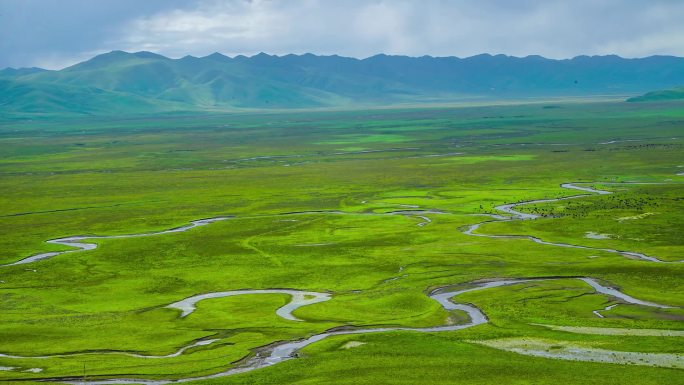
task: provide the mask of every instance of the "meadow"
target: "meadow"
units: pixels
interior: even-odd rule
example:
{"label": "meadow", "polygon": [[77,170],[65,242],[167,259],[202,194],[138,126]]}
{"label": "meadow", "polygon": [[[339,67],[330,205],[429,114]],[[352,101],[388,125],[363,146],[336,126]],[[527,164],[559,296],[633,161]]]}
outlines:
{"label": "meadow", "polygon": [[[241,366],[277,342],[299,340],[325,331],[391,327],[421,328],[468,323],[466,312],[445,309],[427,295],[437,288],[463,288],[498,279],[550,278],[463,293],[452,301],[478,307],[490,322],[460,330],[436,332],[396,331],[332,336],[299,350],[295,359],[234,375],[187,382],[191,384],[633,384],[684,384],[684,236],[684,105],[680,102],[553,101],[546,103],[419,107],[346,111],[245,112],[228,114],[162,114],[151,117],[0,119],[0,384],[119,379],[170,380],[206,376]],[[297,308],[294,321],[277,316],[276,310],[290,301],[286,294],[242,295],[201,301],[187,318],[167,305],[201,293],[273,288],[330,293],[330,300]],[[76,250],[69,246],[45,241],[72,236],[105,236],[159,232],[214,216],[229,218],[180,232],[134,237],[89,240],[98,248],[61,254],[30,263],[12,264],[39,253]],[[559,186],[571,182],[613,193],[518,206],[518,211],[540,215],[536,220],[519,220],[496,209],[501,204],[585,194]],[[665,306],[643,306],[597,292],[579,277],[590,277],[629,296]],[[532,236],[547,241],[588,247],[574,248],[535,243],[526,238],[497,238],[465,234],[470,225],[483,222],[476,234]],[[567,353],[568,348],[592,352],[599,358],[581,362]],[[643,260],[604,249],[644,253],[663,262]]]}

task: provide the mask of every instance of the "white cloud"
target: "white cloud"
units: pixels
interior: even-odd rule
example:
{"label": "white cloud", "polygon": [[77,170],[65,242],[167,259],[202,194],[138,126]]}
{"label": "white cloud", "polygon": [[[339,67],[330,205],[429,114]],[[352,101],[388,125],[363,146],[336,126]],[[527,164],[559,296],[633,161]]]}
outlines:
{"label": "white cloud", "polygon": [[176,55],[191,53],[201,54],[227,50],[238,52],[253,44],[257,46],[264,42],[288,35],[288,25],[291,21],[286,13],[280,12],[269,2],[257,0],[253,1],[216,1],[199,3],[195,9],[169,11],[131,21],[124,27],[125,33],[113,44],[120,44],[125,50],[148,50]]}
{"label": "white cloud", "polygon": [[537,54],[557,58],[570,57],[581,54],[619,54],[627,56],[640,56],[659,53],[684,54],[684,47],[681,43],[684,8],[681,3],[667,1],[650,3],[612,0],[600,1],[522,1],[514,5],[501,1],[427,1],[387,0],[351,1],[299,0],[279,1],[257,0],[201,1],[192,9],[166,11],[132,21],[126,26],[124,35],[114,42],[129,50],[151,50],[173,56],[188,54],[202,55],[217,51],[229,54],[252,54],[262,51],[277,54],[309,52],[363,57],[378,53],[415,55],[468,56],[484,52],[517,55]]}
{"label": "white cloud", "polygon": [[[275,54],[299,53],[338,54],[346,56],[365,57],[379,53],[412,55],[469,56],[481,53],[501,53],[518,56],[536,54],[553,58],[565,58],[583,54],[617,54],[628,58],[657,54],[684,55],[684,1],[676,0],[515,0],[301,0],[147,0],[144,12],[132,6],[118,8],[118,22],[109,21],[103,27],[105,10],[89,7],[80,15],[79,0],[62,0],[59,4],[69,24],[61,30],[70,31],[78,25],[82,36],[64,33],[55,35],[53,45],[48,29],[37,38],[44,39],[30,52],[31,41],[27,38],[7,47],[24,56],[37,58],[32,63],[69,61],[60,58],[82,59],[86,53],[121,49],[129,51],[150,50],[173,58],[189,54],[200,56],[217,51],[230,55],[264,52]],[[6,32],[0,24],[0,32],[29,37],[31,19],[20,19],[15,23],[6,24]],[[50,22],[60,25],[61,14],[50,14]],[[100,16],[89,23],[89,15],[96,10]],[[47,46],[58,48],[46,55]],[[35,15],[27,9],[22,15]],[[22,34],[21,27],[29,31]]]}

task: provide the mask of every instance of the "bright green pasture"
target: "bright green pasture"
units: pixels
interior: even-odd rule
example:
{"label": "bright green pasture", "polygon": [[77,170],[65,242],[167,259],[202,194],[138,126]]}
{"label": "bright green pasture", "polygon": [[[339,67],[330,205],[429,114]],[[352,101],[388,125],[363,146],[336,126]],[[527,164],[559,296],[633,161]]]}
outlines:
{"label": "bright green pasture", "polygon": [[668,261],[676,261],[684,259],[684,240],[681,231],[684,227],[684,203],[681,186],[670,183],[646,185],[618,184],[594,185],[603,189],[615,191],[614,195],[541,204],[531,208],[523,207],[522,211],[534,212],[548,217],[561,216],[561,218],[545,219],[535,221],[496,223],[482,229],[488,233],[517,234],[533,234],[549,241],[575,243],[580,239],[582,245],[604,248],[635,251],[658,257]]}
{"label": "bright green pasture", "polygon": [[[25,356],[57,355],[50,358],[1,358],[0,381],[82,376],[84,363],[89,378],[180,378],[221,372],[274,341],[299,339],[337,327],[411,326],[424,327],[466,322],[464,312],[447,312],[426,295],[433,289],[446,286],[460,289],[472,281],[501,278],[549,277],[560,278],[466,293],[453,300],[476,305],[488,316],[490,323],[458,332],[434,333],[400,332],[332,337],[305,348],[300,358],[232,377],[196,382],[200,384],[380,384],[384,383],[427,384],[626,384],[683,384],[681,369],[567,361],[527,356],[480,345],[476,341],[531,337],[564,345],[643,353],[684,353],[681,337],[618,336],[561,332],[540,325],[615,328],[682,330],[684,317],[684,263],[652,263],[598,250],[562,248],[521,239],[495,239],[462,234],[469,225],[488,220],[498,204],[582,194],[559,186],[565,182],[583,182],[615,193],[520,207],[543,216],[537,220],[487,223],[476,231],[481,234],[530,235],[549,241],[641,252],[670,262],[684,259],[683,229],[684,169],[684,104],[556,103],[557,109],[536,105],[288,113],[142,117],[113,120],[0,120],[0,263],[10,263],[37,253],[70,249],[44,241],[72,235],[114,235],[161,231],[204,218],[230,215],[230,219],[180,233],[131,238],[95,240],[98,249],[65,254],[31,264],[0,267],[0,353]],[[300,308],[294,313],[302,322],[284,320],[274,312],[289,301],[288,295],[249,295],[202,301],[187,318],[164,306],[193,295],[223,290],[285,288],[332,293],[332,300]],[[593,292],[590,286],[572,277],[590,276],[637,298],[673,306],[669,310],[633,305]],[[202,338],[219,340],[172,358],[140,358],[121,354],[168,355]],[[433,209],[443,212],[425,214],[432,222],[395,211]],[[344,349],[348,341],[364,343]]]}

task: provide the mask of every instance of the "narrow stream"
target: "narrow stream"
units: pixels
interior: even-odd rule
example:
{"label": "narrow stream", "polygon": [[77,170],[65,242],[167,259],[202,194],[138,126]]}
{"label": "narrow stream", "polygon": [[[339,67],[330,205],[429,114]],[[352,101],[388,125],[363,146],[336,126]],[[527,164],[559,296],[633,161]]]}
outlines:
{"label": "narrow stream", "polygon": [[[622,255],[629,258],[660,263],[682,263],[684,260],[676,261],[664,261],[652,256],[641,253],[607,248],[599,248],[565,243],[545,241],[537,237],[526,235],[492,235],[474,232],[487,223],[500,222],[506,222],[518,220],[530,220],[539,219],[539,215],[517,211],[515,208],[519,206],[532,204],[553,202],[580,198],[589,196],[592,194],[582,194],[559,198],[534,200],[496,206],[495,209],[511,215],[510,218],[497,215],[490,215],[494,219],[471,225],[461,232],[467,235],[498,239],[526,239],[534,242],[540,244],[561,247],[582,249],[615,253]],[[564,188],[573,189],[597,194],[601,195],[612,194],[612,192],[579,186],[571,183],[564,183],[559,186]]]}
{"label": "narrow stream", "polygon": [[[462,232],[467,235],[491,238],[520,239],[527,239],[540,244],[562,247],[583,249],[616,253],[631,258],[660,263],[680,263],[684,261],[663,261],[657,258],[640,253],[606,248],[601,248],[554,242],[548,242],[536,237],[524,235],[491,235],[474,232],[483,225],[493,222],[501,222],[517,220],[528,220],[539,219],[539,215],[521,212],[514,209],[517,207],[530,204],[554,202],[564,200],[575,199],[589,196],[592,194],[583,194],[566,197],[534,200],[496,206],[495,209],[512,216],[508,217],[494,214],[488,216],[494,219],[471,225]],[[192,221],[189,225],[156,232],[108,236],[75,236],[53,239],[45,242],[76,248],[73,250],[42,253],[27,257],[8,264],[0,264],[0,267],[14,266],[37,262],[63,254],[96,249],[98,244],[82,242],[88,240],[142,237],[181,232],[216,222],[234,218],[234,216],[225,216]],[[416,209],[414,210],[399,210],[382,213],[353,213],[333,210],[297,211],[274,214],[257,215],[248,217],[286,216],[293,215],[329,214],[346,215],[399,215],[421,219],[417,226],[423,227],[433,221],[426,215],[433,214],[447,214],[447,212],[434,209]],[[613,192],[578,186],[572,183],[562,183],[561,187],[602,195],[611,194]],[[650,184],[646,183],[630,182],[630,184]]]}
{"label": "narrow stream", "polygon": [[87,240],[127,238],[152,236],[186,231],[196,227],[203,226],[219,221],[230,219],[231,217],[217,217],[215,218],[202,219],[193,221],[188,225],[157,232],[122,235],[106,236],[75,236],[48,240],[47,243],[63,245],[75,248],[75,250],[70,250],[55,252],[50,252],[38,254],[22,259],[12,263],[0,265],[0,267],[26,264],[36,262],[57,256],[62,254],[96,249],[98,244],[82,242]]}
{"label": "narrow stream", "polygon": [[[452,302],[452,298],[464,293],[492,288],[525,283],[573,278],[542,278],[537,278],[496,280],[488,282],[475,282],[468,285],[472,287],[456,290],[438,289],[429,294],[429,297],[436,301],[446,310],[459,310],[465,312],[469,317],[469,323],[457,325],[450,325],[422,328],[398,327],[388,327],[329,331],[313,335],[305,339],[275,343],[259,349],[255,356],[249,358],[236,366],[225,371],[210,375],[170,380],[147,380],[127,378],[98,380],[85,380],[74,378],[49,378],[41,380],[71,384],[109,385],[126,384],[157,385],[171,384],[223,377],[246,372],[270,366],[296,358],[299,351],[305,347],[331,336],[365,334],[398,331],[429,332],[437,332],[456,331],[487,323],[488,319],[480,309],[470,304]],[[594,279],[586,277],[575,278],[579,279],[586,283],[594,289],[596,293],[604,294],[621,300],[630,304],[661,308],[671,308],[669,306],[636,299],[613,288],[602,285]],[[246,290],[232,295],[249,294],[264,294],[263,290],[250,291]],[[321,294],[314,303],[320,302],[330,299],[325,294]],[[196,343],[185,348],[197,346]],[[283,291],[274,290],[275,294]],[[208,295],[221,293],[208,293]],[[217,297],[204,297],[203,299]],[[185,307],[175,307],[181,309]]]}
{"label": "narrow stream", "polygon": [[[187,231],[197,227],[208,225],[217,222],[235,218],[235,216],[218,217],[191,221],[189,225],[156,232],[107,236],[73,236],[62,238],[58,238],[46,241],[48,243],[61,245],[76,248],[73,250],[69,250],[36,254],[8,264],[0,264],[0,267],[22,265],[37,262],[63,254],[97,249],[98,245],[94,243],[83,242],[89,240],[132,238],[153,236]],[[396,215],[419,218],[423,220],[416,225],[421,227],[432,222],[425,214],[446,214],[445,212],[432,209],[428,210],[418,209],[416,210],[401,210],[391,211],[384,213],[362,213],[346,212],[335,210],[301,211],[297,211],[273,214],[267,214],[241,217],[246,218],[280,216],[309,215],[321,214],[344,215]]]}
{"label": "narrow stream", "polygon": [[239,290],[207,293],[193,296],[166,306],[168,308],[173,308],[181,311],[181,318],[185,317],[194,312],[196,303],[207,299],[211,299],[250,294],[286,294],[291,296],[290,302],[280,308],[276,312],[277,315],[285,319],[293,321],[302,321],[291,314],[300,307],[317,303],[329,300],[332,297],[327,293],[323,293],[285,289],[265,289],[263,290]]}
{"label": "narrow stream", "polygon": [[[313,335],[305,339],[275,343],[258,349],[257,353],[236,366],[225,371],[211,375],[173,380],[109,379],[101,380],[87,380],[86,384],[133,384],[156,385],[170,384],[222,377],[266,367],[295,358],[302,348],[331,336],[378,333],[396,331],[431,332],[455,331],[487,323],[488,319],[482,311],[473,305],[452,302],[452,298],[464,293],[479,290],[536,281],[572,278],[530,278],[526,279],[511,279],[471,283],[469,288],[457,290],[439,289],[430,293],[429,297],[436,301],[446,310],[461,310],[469,316],[469,323],[458,325],[446,325],[426,328],[388,327],[347,330],[333,330]],[[474,232],[485,223],[519,220],[531,220],[539,218],[538,215],[520,212],[515,209],[522,205],[581,198],[595,194],[611,194],[611,192],[580,186],[570,183],[563,183],[561,187],[589,193],[560,198],[535,200],[497,206],[496,209],[512,216],[490,215],[493,219],[472,225],[462,232],[468,235],[493,238],[528,239],[537,243],[556,246],[611,252],[651,262],[666,262],[640,253],[544,241],[536,237],[520,235],[488,235]],[[301,321],[292,314],[297,308],[330,300],[331,294],[287,289],[274,289],[250,290],[246,289],[199,294],[168,305],[165,307],[179,310],[181,319],[194,312],[196,303],[204,300],[231,296],[261,294],[290,294],[291,300],[275,312],[281,317],[293,321]],[[72,250],[37,254],[3,266],[10,266],[32,263],[66,253],[95,249],[98,244],[83,242],[87,240],[124,238],[151,236],[186,231],[193,228],[232,218],[233,217],[219,217],[193,221],[188,225],[158,232],[110,236],[76,236],[54,239],[47,242],[76,248]],[[625,303],[658,308],[671,308],[671,306],[640,300],[623,293],[614,288],[603,285],[590,277],[578,278],[593,288],[595,292],[620,300]],[[124,352],[91,352],[32,357],[18,356],[0,354],[0,357],[21,359],[63,357],[85,354],[122,354],[143,358],[166,358],[179,356],[189,349],[209,345],[218,340],[204,339],[192,343],[171,354],[163,356],[155,356]],[[437,210],[400,210],[380,214],[366,213],[368,215],[400,215],[416,217],[422,220],[417,226],[422,226],[431,222],[426,214],[444,214]],[[49,378],[40,380],[82,385],[82,379],[72,378]],[[354,214],[337,211],[308,211],[277,214],[275,215],[299,215],[319,213],[336,214]],[[596,316],[603,317],[598,311],[593,311]],[[616,305],[610,305],[606,310]]]}

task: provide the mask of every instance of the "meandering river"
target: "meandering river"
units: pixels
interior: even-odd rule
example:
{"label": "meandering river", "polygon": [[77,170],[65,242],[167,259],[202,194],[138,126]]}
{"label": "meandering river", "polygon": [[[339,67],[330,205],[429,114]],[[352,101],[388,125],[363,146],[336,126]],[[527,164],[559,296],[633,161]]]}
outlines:
{"label": "meandering river", "polygon": [[[459,290],[438,289],[428,295],[448,311],[457,310],[465,312],[470,320],[466,323],[457,325],[447,325],[423,328],[393,327],[367,328],[325,331],[300,340],[279,342],[260,348],[256,354],[233,367],[212,375],[171,380],[148,380],[125,378],[85,381],[90,385],[123,384],[165,385],[227,376],[273,365],[295,358],[298,351],[307,346],[331,336],[389,332],[396,331],[433,332],[455,331],[487,323],[489,318],[478,308],[471,304],[454,302],[454,298],[464,293],[504,286],[558,279],[580,279],[597,292],[629,304],[660,308],[672,308],[667,305],[637,299],[611,287],[605,285],[590,277],[538,277],[540,278],[507,279],[472,282]],[[491,235],[475,232],[483,225],[493,222],[538,219],[538,215],[517,211],[517,206],[581,198],[594,194],[611,194],[611,192],[581,186],[571,183],[564,183],[560,187],[581,191],[585,194],[549,199],[543,199],[500,205],[496,209],[510,216],[491,215],[492,219],[471,225],[462,232],[468,235],[493,238],[526,239],[542,244],[555,246],[586,249],[610,252],[651,262],[666,262],[641,253],[561,243],[547,242],[535,237],[522,235]],[[165,307],[180,311],[179,317],[185,317],[194,312],[196,303],[205,300],[231,296],[265,294],[285,294],[290,296],[290,302],[275,311],[282,318],[293,321],[301,321],[292,314],[299,308],[331,300],[332,294],[290,289],[267,289],[253,290],[245,289],[199,294],[170,304]],[[97,245],[86,240],[126,238],[151,236],[186,231],[193,228],[233,218],[226,216],[193,221],[188,225],[163,231],[137,234],[108,236],[76,236],[54,239],[46,242],[76,248],[65,251],[40,253],[3,266],[10,266],[33,263],[63,254],[95,249]],[[0,354],[0,357],[21,359],[63,357],[86,354],[122,354],[143,358],[165,358],[178,356],[193,348],[209,345],[219,340],[213,339],[202,339],[191,343],[168,355],[155,356],[126,352],[96,352],[27,357],[23,356]],[[372,215],[402,215],[416,217],[422,220],[417,226],[423,226],[430,223],[429,214],[446,214],[438,210],[402,210]],[[291,215],[320,213],[333,214],[351,214],[338,211],[308,211],[284,213],[275,215]],[[79,378],[49,378],[42,380],[74,384],[83,384]],[[596,316],[603,316],[595,311]],[[606,310],[616,305],[610,305]]]}
{"label": "meandering river", "polygon": [[[297,352],[309,345],[332,336],[378,333],[397,331],[427,332],[434,333],[460,330],[487,323],[489,319],[480,309],[471,304],[454,302],[454,297],[464,293],[505,286],[561,279],[578,279],[584,281],[598,293],[620,299],[626,303],[659,308],[667,308],[671,306],[640,300],[625,294],[616,289],[603,285],[593,278],[585,277],[568,278],[564,277],[538,277],[540,278],[508,279],[468,283],[461,289],[438,289],[429,294],[430,298],[436,301],[447,311],[458,310],[465,312],[469,319],[468,323],[421,328],[401,327],[387,327],[329,331],[313,335],[300,340],[280,342],[260,348],[258,353],[235,366],[221,372],[209,375],[170,380],[149,380],[129,378],[119,378],[100,380],[87,380],[86,383],[92,385],[123,385],[127,384],[162,385],[180,383],[228,376],[274,365],[297,357]],[[289,290],[271,290],[270,292],[279,294],[286,293],[292,296],[290,309],[330,300],[329,294]],[[221,293],[209,293],[187,299],[167,306],[181,311],[180,316],[186,315],[194,308],[190,304],[200,300],[225,296],[226,291]],[[76,385],[85,383],[81,378],[49,378],[42,380]],[[231,295],[242,295],[265,294],[267,290],[243,290],[231,292]],[[181,349],[180,352],[196,346],[209,344],[217,340],[208,340],[201,344],[195,342]],[[303,295],[313,296],[308,303],[302,303],[301,299]],[[6,356],[17,358],[30,358],[28,357]]]}

